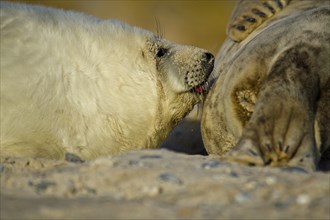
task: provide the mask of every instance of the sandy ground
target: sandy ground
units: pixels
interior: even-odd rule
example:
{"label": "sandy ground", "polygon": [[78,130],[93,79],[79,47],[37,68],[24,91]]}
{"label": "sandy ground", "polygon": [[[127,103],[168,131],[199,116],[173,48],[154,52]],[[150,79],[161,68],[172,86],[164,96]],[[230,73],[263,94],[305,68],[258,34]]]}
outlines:
{"label": "sandy ground", "polygon": [[[57,161],[41,159],[23,158],[1,158],[0,168],[1,188],[1,219],[191,219],[298,219],[330,219],[330,172],[320,172],[306,173],[298,169],[283,169],[267,167],[250,167],[224,163],[214,156],[192,155],[175,152],[166,149],[136,151],[115,156],[100,158],[93,161],[77,161],[73,158],[68,161]],[[176,148],[187,153],[201,153],[200,145],[198,122],[194,122],[189,124],[181,123],[180,129],[176,129],[163,147],[171,148],[184,143],[186,148]],[[181,136],[188,135],[190,142]]]}

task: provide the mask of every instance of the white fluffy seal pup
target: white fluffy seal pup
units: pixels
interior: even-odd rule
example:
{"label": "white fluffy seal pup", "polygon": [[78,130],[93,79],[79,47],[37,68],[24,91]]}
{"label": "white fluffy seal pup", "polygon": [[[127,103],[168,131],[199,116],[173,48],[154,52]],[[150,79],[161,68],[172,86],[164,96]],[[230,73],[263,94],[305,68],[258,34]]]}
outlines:
{"label": "white fluffy seal pup", "polygon": [[152,148],[158,147],[172,129],[202,98],[207,89],[205,83],[213,68],[214,57],[208,51],[194,47],[175,44],[159,37],[148,31],[114,20],[103,20],[76,12],[66,11],[44,7],[1,2],[1,118],[1,155],[41,157],[60,159],[67,153],[73,154],[83,159],[91,159],[101,156],[114,154],[133,149]]}

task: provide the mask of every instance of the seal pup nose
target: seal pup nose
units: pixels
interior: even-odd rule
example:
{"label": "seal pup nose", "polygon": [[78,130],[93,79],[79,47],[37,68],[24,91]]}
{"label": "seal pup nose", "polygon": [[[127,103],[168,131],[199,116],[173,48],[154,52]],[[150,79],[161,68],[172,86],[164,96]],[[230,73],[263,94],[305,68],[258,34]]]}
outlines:
{"label": "seal pup nose", "polygon": [[207,61],[208,62],[210,63],[211,61],[213,64],[214,60],[214,57],[211,53],[207,52],[205,54],[204,52],[203,59],[204,57]]}
{"label": "seal pup nose", "polygon": [[214,57],[211,53],[207,52],[206,51],[203,55],[202,67],[204,68],[205,73],[206,73],[208,77],[209,75],[212,71],[214,66]]}

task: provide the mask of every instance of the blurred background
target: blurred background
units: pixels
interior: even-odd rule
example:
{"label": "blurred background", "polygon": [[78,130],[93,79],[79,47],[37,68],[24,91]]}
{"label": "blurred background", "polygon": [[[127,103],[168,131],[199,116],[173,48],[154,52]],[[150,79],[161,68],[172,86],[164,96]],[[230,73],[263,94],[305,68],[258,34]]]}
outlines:
{"label": "blurred background", "polygon": [[75,10],[79,11],[102,18],[112,18],[119,19],[128,23],[151,31],[157,34],[157,21],[160,25],[160,28],[163,35],[166,39],[179,43],[192,45],[206,49],[215,54],[224,40],[226,35],[225,31],[227,22],[235,4],[235,0],[191,0],[177,1],[173,0],[169,1],[163,0],[154,1],[150,0],[147,1],[137,0],[128,1],[122,0],[47,0],[12,0],[10,1],[50,6],[70,10]]}

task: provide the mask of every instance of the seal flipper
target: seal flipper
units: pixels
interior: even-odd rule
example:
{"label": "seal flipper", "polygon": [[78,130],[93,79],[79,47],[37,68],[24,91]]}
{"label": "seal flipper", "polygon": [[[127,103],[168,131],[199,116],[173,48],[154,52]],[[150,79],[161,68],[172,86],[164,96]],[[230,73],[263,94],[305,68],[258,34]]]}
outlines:
{"label": "seal flipper", "polygon": [[316,57],[317,49],[306,44],[300,44],[288,49],[281,54],[273,65],[268,73],[267,78],[259,93],[254,112],[244,128],[243,133],[237,145],[226,156],[236,161],[248,164],[255,161],[255,165],[287,166],[292,167],[300,167],[307,171],[315,170],[318,159],[314,131],[314,125],[316,106],[319,90],[319,78]]}
{"label": "seal flipper", "polygon": [[233,149],[222,158],[226,161],[232,162],[236,162],[252,166],[262,166],[266,164],[266,162],[262,156],[261,153],[258,148],[254,147],[259,144],[251,139],[246,139],[242,138],[235,147],[234,149]]}
{"label": "seal flipper", "polygon": [[239,42],[243,40],[266,20],[284,8],[291,0],[262,0],[256,1],[240,0],[237,4],[231,17],[227,27],[227,35],[234,41]]}

